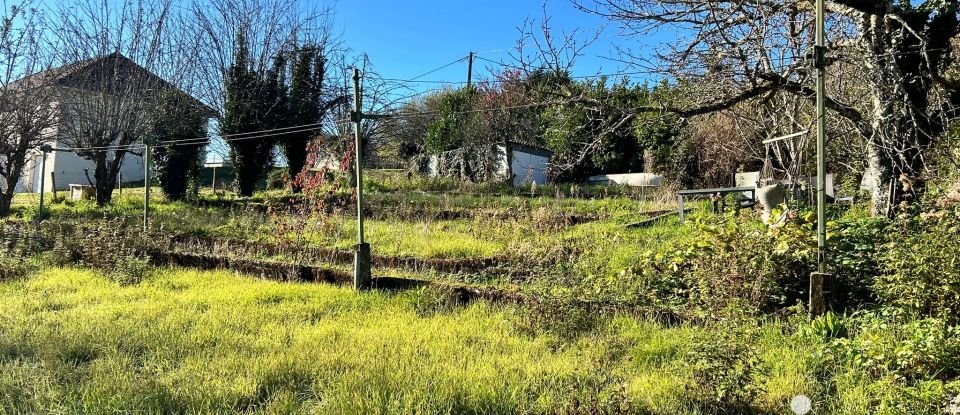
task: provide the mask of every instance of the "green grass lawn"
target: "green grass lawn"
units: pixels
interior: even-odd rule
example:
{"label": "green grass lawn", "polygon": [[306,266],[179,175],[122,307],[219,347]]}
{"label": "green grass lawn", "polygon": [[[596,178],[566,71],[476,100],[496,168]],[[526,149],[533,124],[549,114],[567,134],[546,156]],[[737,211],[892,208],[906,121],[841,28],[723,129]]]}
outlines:
{"label": "green grass lawn", "polygon": [[[423,258],[506,258],[525,263],[529,259],[562,259],[572,251],[587,254],[583,262],[589,263],[595,272],[618,272],[638,254],[637,246],[665,243],[685,236],[675,218],[666,220],[662,225],[647,229],[627,230],[626,225],[646,218],[645,212],[671,209],[670,205],[658,200],[638,200],[619,196],[595,200],[571,198],[438,194],[399,190],[372,192],[368,200],[377,216],[366,220],[366,238],[377,255],[404,256]],[[151,223],[154,229],[162,229],[165,234],[195,234],[259,242],[293,242],[307,245],[348,250],[356,243],[356,221],[350,206],[331,216],[316,215],[306,218],[264,212],[239,205],[233,208],[197,206],[189,203],[165,201],[158,187],[152,192]],[[120,218],[129,226],[138,228],[142,222],[143,189],[126,189],[122,195],[116,194],[111,205],[101,208],[91,201],[48,203],[47,210],[50,223],[84,221]],[[32,220],[36,212],[36,195],[17,195],[17,212],[21,220]],[[443,211],[466,212],[471,215],[456,218],[440,219],[429,215]],[[569,217],[586,218],[585,223],[571,225],[562,223]],[[259,197],[284,199],[268,192]],[[282,230],[278,224],[282,224],[295,231]]]}
{"label": "green grass lawn", "polygon": [[[691,394],[692,377],[686,356],[693,338],[711,338],[711,328],[687,326],[667,327],[626,315],[606,316],[573,332],[557,329],[556,315],[510,306],[477,303],[467,306],[449,306],[429,291],[359,294],[342,287],[266,282],[225,273],[161,269],[139,285],[121,286],[89,270],[52,268],[27,279],[0,283],[0,413],[116,413],[123,410],[150,413],[587,413],[624,411],[630,413],[703,413],[704,404]],[[761,381],[766,388],[753,405],[760,412],[785,413],[790,396],[802,393],[817,394],[816,378],[808,364],[814,346],[794,335],[786,323],[769,323],[759,330],[756,342],[766,368]]]}

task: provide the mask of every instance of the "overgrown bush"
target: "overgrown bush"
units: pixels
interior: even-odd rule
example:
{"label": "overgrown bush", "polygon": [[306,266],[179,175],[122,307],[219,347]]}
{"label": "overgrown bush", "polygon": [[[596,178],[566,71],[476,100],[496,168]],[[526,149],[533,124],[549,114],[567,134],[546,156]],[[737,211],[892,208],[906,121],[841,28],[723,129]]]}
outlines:
{"label": "overgrown bush", "polygon": [[900,309],[882,308],[874,311],[862,312],[844,320],[844,326],[849,327],[850,335],[835,338],[824,343],[823,351],[820,355],[825,364],[834,368],[832,376],[864,378],[870,398],[868,405],[871,413],[884,414],[942,414],[949,398],[960,391],[960,384],[957,380],[960,373],[960,328],[949,323],[943,319],[929,318],[916,320]]}
{"label": "overgrown bush", "polygon": [[635,265],[623,270],[618,274],[605,276],[589,275],[584,279],[593,287],[591,296],[600,301],[622,302],[648,307],[652,313],[702,321],[774,311],[794,304],[804,298],[810,267],[807,257],[810,250],[806,242],[798,243],[792,234],[786,235],[780,230],[771,231],[758,222],[749,219],[741,214],[730,213],[724,217],[699,218],[691,231],[698,237],[672,246],[663,246],[642,252]]}
{"label": "overgrown bush", "polygon": [[36,271],[36,266],[28,260],[22,257],[9,255],[5,253],[0,254],[0,282],[25,278]]}
{"label": "overgrown bush", "polygon": [[35,272],[37,267],[30,259],[34,254],[43,250],[44,240],[33,229],[15,224],[6,224],[0,223],[0,281],[24,278]]}
{"label": "overgrown bush", "polygon": [[266,182],[266,186],[267,190],[280,190],[289,188],[290,178],[289,174],[286,170],[282,169],[272,169],[267,175]]}
{"label": "overgrown bush", "polygon": [[[784,229],[769,230],[755,222],[734,216],[728,216],[713,224],[702,224],[698,230],[709,242],[698,256],[693,259],[690,272],[696,288],[691,299],[695,306],[705,312],[718,313],[725,311],[756,313],[773,311],[795,303],[802,295],[804,287],[803,281],[809,273],[805,244],[785,237],[782,233]],[[803,224],[793,223],[787,229],[799,229]]]}
{"label": "overgrown bush", "polygon": [[549,333],[566,340],[575,339],[597,327],[600,323],[602,315],[595,307],[590,307],[569,298],[560,298],[540,297],[518,309],[518,324],[520,329],[531,334]]}
{"label": "overgrown bush", "polygon": [[875,290],[884,303],[902,308],[916,316],[940,317],[957,324],[960,313],[960,237],[960,209],[938,211],[899,225],[899,229],[893,230],[902,236],[885,245],[886,254],[880,259],[887,272],[876,281]]}
{"label": "overgrown bush", "polygon": [[465,304],[459,296],[451,290],[429,285],[409,293],[412,298],[413,308],[419,316],[426,318],[436,315],[447,314],[459,308],[462,308]]}
{"label": "overgrown bush", "polygon": [[829,262],[833,269],[834,280],[830,295],[831,304],[836,309],[856,308],[868,304],[875,303],[877,299],[873,289],[877,277],[883,273],[880,259],[884,245],[889,237],[888,228],[888,221],[884,218],[861,216],[855,214],[843,217],[828,223]]}
{"label": "overgrown bush", "polygon": [[56,261],[55,265],[81,264],[100,270],[108,277],[122,284],[139,283],[149,272],[149,259],[146,253],[158,248],[159,244],[164,238],[154,235],[143,235],[140,228],[125,225],[122,219],[109,219],[89,223],[65,225],[50,231],[55,233],[53,250],[56,254],[51,260]]}
{"label": "overgrown bush", "polygon": [[739,328],[726,327],[708,336],[702,336],[695,339],[686,355],[686,360],[691,367],[694,382],[691,386],[691,393],[698,400],[717,412],[724,413],[746,413],[752,402],[765,391],[761,379],[765,371],[758,349],[753,343],[754,337],[750,332]]}
{"label": "overgrown bush", "polygon": [[149,258],[131,254],[116,259],[114,263],[106,271],[106,275],[112,280],[121,285],[133,285],[138,284],[148,277],[153,272],[153,268],[150,263]]}
{"label": "overgrown bush", "polygon": [[937,379],[948,380],[957,378],[960,373],[960,328],[950,324],[943,319],[931,318],[912,320],[897,310],[887,309],[883,310],[867,312],[852,318],[854,336],[833,339],[828,346],[829,352],[835,354],[844,362],[855,367],[876,379],[891,377],[902,381],[917,381],[927,379]]}

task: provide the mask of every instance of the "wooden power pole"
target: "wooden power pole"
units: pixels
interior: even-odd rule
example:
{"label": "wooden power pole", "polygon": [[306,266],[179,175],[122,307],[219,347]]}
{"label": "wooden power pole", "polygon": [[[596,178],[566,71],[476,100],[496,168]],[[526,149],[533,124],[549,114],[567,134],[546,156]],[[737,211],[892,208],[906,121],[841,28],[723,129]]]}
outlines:
{"label": "wooden power pole", "polygon": [[474,52],[471,51],[469,55],[468,62],[468,68],[467,85],[469,88],[472,84],[473,65],[474,61]]}

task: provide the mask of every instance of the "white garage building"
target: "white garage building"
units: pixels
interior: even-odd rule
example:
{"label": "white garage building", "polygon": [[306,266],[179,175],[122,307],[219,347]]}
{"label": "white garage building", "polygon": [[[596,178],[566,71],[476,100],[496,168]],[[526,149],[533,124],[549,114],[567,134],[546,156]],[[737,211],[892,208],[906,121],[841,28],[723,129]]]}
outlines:
{"label": "white garage building", "polygon": [[552,155],[551,151],[518,143],[510,142],[503,145],[497,145],[498,156],[502,157],[501,162],[504,167],[503,175],[512,179],[514,186],[525,186],[533,183],[544,184],[548,182],[548,166]]}
{"label": "white garage building", "polygon": [[[539,185],[549,182],[548,169],[550,160],[553,154],[550,150],[514,142],[495,145],[491,149],[495,156],[497,169],[496,176],[505,181],[509,180],[516,186],[527,186],[535,183]],[[434,177],[439,175],[440,158],[435,155],[430,157],[427,172],[429,176]]]}

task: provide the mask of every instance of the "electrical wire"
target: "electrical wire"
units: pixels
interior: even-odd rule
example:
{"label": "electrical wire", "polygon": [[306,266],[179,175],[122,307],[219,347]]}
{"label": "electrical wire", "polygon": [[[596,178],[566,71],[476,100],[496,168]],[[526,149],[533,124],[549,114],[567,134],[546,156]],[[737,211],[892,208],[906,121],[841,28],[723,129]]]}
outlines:
{"label": "electrical wire", "polygon": [[[431,70],[420,75],[414,77],[410,79],[410,81],[417,80],[426,76],[447,68],[451,66],[469,59],[469,56],[465,56],[439,67]],[[382,80],[390,80],[392,79],[382,78]]]}
{"label": "electrical wire", "polygon": [[[208,144],[211,140],[219,138],[226,143],[280,136],[297,133],[313,131],[326,124],[321,122],[262,130],[213,136],[206,136],[184,139],[161,141],[150,147],[171,147],[183,145],[193,145]],[[466,60],[470,56],[466,56],[409,79],[387,78],[379,78],[380,81],[403,83],[424,83],[450,85],[464,85],[469,82],[460,81],[422,80],[421,78]],[[134,144],[57,148],[56,151],[125,151],[145,148],[145,144],[139,143]],[[540,102],[529,104],[453,112],[448,114],[467,114],[528,108],[548,105],[552,102]],[[570,79],[592,79],[607,78],[649,74],[649,71],[633,71],[579,76],[571,76]],[[386,118],[394,118],[398,119],[442,114],[438,111],[427,111],[423,112],[389,113],[371,114]],[[891,52],[872,56],[892,56],[950,50],[949,47],[923,50]],[[509,68],[523,70],[523,68],[474,55],[476,59]],[[402,101],[432,93],[444,91],[444,89],[433,89],[412,94],[397,100]],[[478,80],[473,84],[489,84],[501,82],[496,80]],[[329,122],[336,124],[351,120],[345,118]],[[851,54],[834,54],[840,57],[851,57],[856,56]],[[806,59],[806,57],[796,56],[792,60]]]}

